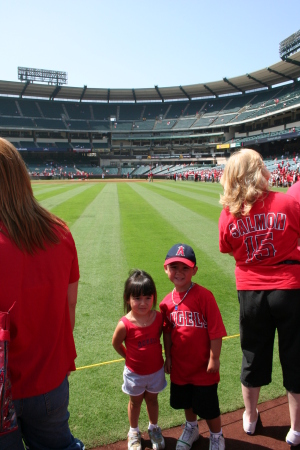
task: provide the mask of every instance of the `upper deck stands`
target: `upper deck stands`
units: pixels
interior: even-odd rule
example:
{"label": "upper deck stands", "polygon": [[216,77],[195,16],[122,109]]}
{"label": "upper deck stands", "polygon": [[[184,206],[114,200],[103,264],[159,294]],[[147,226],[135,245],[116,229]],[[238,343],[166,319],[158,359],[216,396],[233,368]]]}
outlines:
{"label": "upper deck stands", "polygon": [[170,119],[172,120],[164,119],[166,120],[157,121],[155,126],[155,130],[157,131],[162,130],[171,130],[174,125],[176,124],[177,120],[175,119]]}
{"label": "upper deck stands", "polygon": [[145,108],[144,105],[140,104],[136,104],[134,108],[132,104],[121,104],[119,107],[119,113],[117,119],[118,120],[130,120],[134,121],[136,120],[140,120],[144,117],[143,116],[142,114]]}
{"label": "upper deck stands", "polygon": [[17,101],[19,105],[21,113],[23,117],[27,117],[34,118],[42,117],[41,111],[39,110],[37,102],[34,100],[28,100],[18,99]]}
{"label": "upper deck stands", "polygon": [[3,115],[7,116],[20,117],[20,113],[17,106],[16,101],[18,100],[15,98],[11,98],[1,97],[0,100],[0,116]]}
{"label": "upper deck stands", "polygon": [[208,100],[196,100],[190,101],[186,110],[184,114],[186,116],[194,116],[202,112],[203,114],[206,103],[210,101],[210,99],[206,99]]}
{"label": "upper deck stands", "polygon": [[70,102],[66,101],[33,99],[0,96],[0,128],[4,128],[20,130],[24,129],[81,132],[116,132],[120,131],[134,135],[141,131],[165,132],[170,131],[179,133],[183,130],[207,129],[237,124],[241,122],[259,120],[264,116],[275,116],[283,111],[300,106],[300,82],[296,82],[274,88],[239,95],[188,101],[140,103],[114,103]]}
{"label": "upper deck stands", "polygon": [[156,102],[154,103],[145,104],[145,107],[143,117],[148,120],[149,119],[156,119],[163,118],[167,111],[170,105],[171,104],[167,103]]}
{"label": "upper deck stands", "polygon": [[187,107],[189,104],[189,102],[185,101],[180,101],[176,102],[173,102],[169,103],[169,107],[167,112],[165,116],[167,118],[178,118],[184,115],[184,112]]}
{"label": "upper deck stands", "polygon": [[206,128],[212,125],[216,117],[212,116],[206,116],[204,115],[199,119],[194,122],[192,126],[192,128]]}
{"label": "upper deck stands", "polygon": [[93,120],[89,121],[90,130],[92,130],[100,132],[106,132],[111,130],[110,123],[109,121],[100,121]]}
{"label": "upper deck stands", "polygon": [[38,129],[58,130],[65,130],[67,129],[65,124],[63,120],[61,119],[51,119],[39,118],[35,118],[34,121]]}
{"label": "upper deck stands", "polygon": [[90,117],[94,120],[101,120],[101,121],[110,119],[110,117],[114,117],[117,118],[117,105],[113,104],[103,103],[93,103],[91,104],[93,113],[93,117]]}
{"label": "upper deck stands", "polygon": [[63,117],[61,116],[66,114],[63,109],[63,103],[61,102],[51,101],[39,100],[37,103],[39,108],[41,112],[41,117],[57,119]]}
{"label": "upper deck stands", "polygon": [[64,105],[64,109],[67,114],[68,119],[72,119],[87,120],[92,119],[91,114],[90,105],[85,103],[71,102],[65,102]]}
{"label": "upper deck stands", "polygon": [[8,128],[29,129],[34,129],[35,125],[31,118],[15,117],[6,117],[0,116],[0,128]]}
{"label": "upper deck stands", "polygon": [[156,122],[154,121],[156,120],[147,120],[135,121],[133,122],[132,129],[136,131],[141,131],[145,130],[145,131],[153,129]]}
{"label": "upper deck stands", "polygon": [[189,128],[195,123],[196,119],[197,118],[193,117],[191,118],[187,118],[179,119],[175,125],[174,125],[173,129],[185,129]]}

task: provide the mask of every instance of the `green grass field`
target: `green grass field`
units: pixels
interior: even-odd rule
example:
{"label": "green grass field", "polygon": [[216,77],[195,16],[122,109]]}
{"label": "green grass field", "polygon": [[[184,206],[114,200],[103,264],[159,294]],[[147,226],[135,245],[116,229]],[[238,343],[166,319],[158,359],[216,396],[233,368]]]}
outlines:
{"label": "green grass field", "polygon": [[[239,310],[235,285],[233,257],[218,253],[218,220],[221,210],[219,202],[220,185],[208,183],[157,181],[153,183],[141,182],[50,182],[33,183],[34,194],[41,204],[68,223],[76,243],[81,274],[74,334],[78,356],[76,361],[77,371],[70,376],[70,426],[75,436],[83,440],[87,449],[126,438],[129,427],[127,413],[128,398],[121,390],[124,362],[114,350],[111,344],[112,334],[119,319],[123,314],[122,296],[124,283],[131,268],[142,268],[153,276],[158,292],[158,304],[173,287],[164,272],[163,263],[168,250],[174,243],[183,242],[194,247],[199,269],[193,280],[212,291],[221,311],[228,335],[223,342],[221,358],[221,378],[219,393],[221,412],[231,411],[243,406],[239,377],[241,358],[239,339]],[[184,421],[183,412],[171,410],[169,403],[169,387],[159,395],[160,414],[159,423],[162,429],[178,425]],[[284,394],[277,348],[274,353],[273,383],[262,390],[260,401],[264,401]],[[148,418],[143,404],[139,425],[142,432],[147,430]]]}

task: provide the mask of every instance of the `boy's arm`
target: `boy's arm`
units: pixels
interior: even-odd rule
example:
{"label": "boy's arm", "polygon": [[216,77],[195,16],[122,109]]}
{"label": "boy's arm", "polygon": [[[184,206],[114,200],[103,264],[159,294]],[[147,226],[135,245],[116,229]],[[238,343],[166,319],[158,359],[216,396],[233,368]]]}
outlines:
{"label": "boy's arm", "polygon": [[164,367],[165,373],[170,374],[171,370],[171,365],[172,367],[171,360],[171,345],[172,347],[171,333],[169,332],[163,332],[163,336],[165,355],[165,362]]}
{"label": "boy's arm", "polygon": [[126,359],[126,348],[123,344],[124,341],[126,336],[126,329],[124,323],[120,321],[117,326],[114,332],[112,340],[112,344],[114,348],[122,357]]}
{"label": "boy's arm", "polygon": [[222,343],[222,338],[218,338],[210,341],[210,356],[207,369],[207,372],[211,373],[215,373],[219,371],[220,365],[220,355]]}

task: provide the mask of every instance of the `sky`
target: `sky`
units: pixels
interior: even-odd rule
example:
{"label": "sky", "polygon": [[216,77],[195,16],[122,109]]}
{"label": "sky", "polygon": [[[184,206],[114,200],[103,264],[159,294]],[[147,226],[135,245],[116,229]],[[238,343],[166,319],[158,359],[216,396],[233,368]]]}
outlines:
{"label": "sky", "polygon": [[68,86],[95,88],[145,88],[179,86],[210,82],[254,72],[279,62],[279,43],[300,29],[300,0],[250,0],[226,0],[53,0],[46,2],[39,0],[0,0],[1,33],[0,54],[0,80],[18,81],[18,67],[24,67],[64,71],[68,73]]}

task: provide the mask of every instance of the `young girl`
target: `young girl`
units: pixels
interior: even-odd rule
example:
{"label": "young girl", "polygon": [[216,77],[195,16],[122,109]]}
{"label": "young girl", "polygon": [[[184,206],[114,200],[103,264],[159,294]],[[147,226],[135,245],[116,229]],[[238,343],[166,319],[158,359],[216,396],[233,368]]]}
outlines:
{"label": "young girl", "polygon": [[142,402],[145,398],[149,421],[148,433],[152,443],[152,448],[156,450],[164,449],[165,443],[160,429],[157,424],[158,420],[158,394],[166,387],[167,383],[165,379],[162,352],[162,346],[160,342],[160,338],[162,331],[162,318],[161,313],[155,310],[157,299],[156,287],[152,278],[149,274],[141,270],[136,269],[131,272],[129,277],[125,283],[123,296],[124,302],[124,309],[127,314],[120,319],[112,338],[112,344],[115,349],[125,360],[125,364],[123,376],[124,382],[122,386],[123,392],[129,395],[128,414],[130,426],[128,437],[128,450],[141,450],[141,437],[138,422]]}

